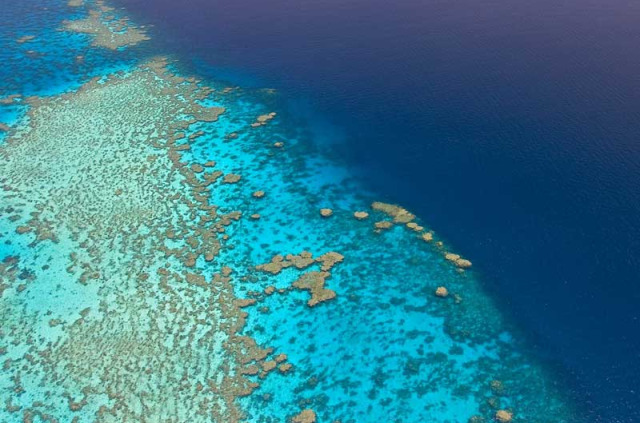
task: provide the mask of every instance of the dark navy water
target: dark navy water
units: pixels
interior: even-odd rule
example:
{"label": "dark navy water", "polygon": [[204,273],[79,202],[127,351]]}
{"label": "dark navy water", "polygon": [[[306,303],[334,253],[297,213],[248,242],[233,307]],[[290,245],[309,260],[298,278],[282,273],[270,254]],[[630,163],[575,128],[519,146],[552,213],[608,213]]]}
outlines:
{"label": "dark navy water", "polygon": [[566,377],[575,393],[596,421],[640,422],[640,106],[640,3],[626,0],[573,0],[555,1],[493,0],[488,2],[411,0],[396,2],[376,0],[282,1],[155,0],[118,0],[140,21],[155,24],[155,41],[184,60],[213,66],[219,74],[240,83],[278,88],[292,100],[292,106],[317,119],[322,142],[363,174],[370,187],[416,212],[474,261],[501,306],[530,338],[531,349]]}

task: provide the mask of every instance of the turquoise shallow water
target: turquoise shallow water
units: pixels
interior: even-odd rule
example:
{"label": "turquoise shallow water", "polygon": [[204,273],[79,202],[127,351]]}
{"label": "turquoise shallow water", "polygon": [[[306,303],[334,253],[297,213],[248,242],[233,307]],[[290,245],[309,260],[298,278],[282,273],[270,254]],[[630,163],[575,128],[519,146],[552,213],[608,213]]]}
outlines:
{"label": "turquoise shallow water", "polygon": [[[9,25],[2,27],[1,98],[15,93],[23,96],[2,106],[0,120],[8,126],[0,151],[3,158],[0,264],[2,310],[0,394],[0,421],[98,422],[127,421],[217,421],[284,422],[308,408],[319,422],[411,421],[465,422],[469,421],[584,422],[558,377],[529,355],[517,332],[503,317],[473,268],[461,269],[445,253],[463,251],[465,246],[451,246],[416,216],[405,220],[371,208],[372,202],[387,200],[363,188],[358,177],[314,140],[313,115],[294,113],[279,94],[268,89],[233,87],[209,73],[196,85],[179,63],[159,64],[151,41],[111,49],[92,44],[101,35],[61,32],[63,20],[84,19],[90,10],[100,10],[101,2],[74,7],[52,1],[32,13],[31,5],[12,5],[2,10]],[[307,258],[306,250],[316,258],[333,251],[344,258],[326,269],[324,284],[336,297],[309,307],[310,291],[293,286],[304,275],[320,272],[323,263],[311,260],[271,273],[258,268],[280,254]],[[124,11],[101,9],[100,21],[126,16]],[[217,121],[201,108],[224,107]],[[409,220],[426,228],[415,231],[404,224]],[[435,296],[437,287],[446,287],[448,297]],[[355,211],[367,211],[368,219],[356,220]],[[332,208],[331,217],[321,217],[320,208]],[[391,222],[391,228],[375,228],[375,222]],[[33,41],[15,42],[24,35],[35,35]],[[223,180],[230,175],[241,175],[237,182]],[[428,232],[435,238],[428,243],[421,237]],[[243,216],[223,217],[238,210]]]}

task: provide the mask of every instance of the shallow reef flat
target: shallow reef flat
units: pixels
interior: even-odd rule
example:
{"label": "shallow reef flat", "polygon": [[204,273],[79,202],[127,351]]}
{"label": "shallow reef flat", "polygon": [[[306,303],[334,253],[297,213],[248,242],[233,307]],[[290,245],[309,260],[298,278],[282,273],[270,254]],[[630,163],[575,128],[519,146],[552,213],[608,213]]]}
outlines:
{"label": "shallow reef flat", "polygon": [[[129,65],[139,40],[117,37],[136,27],[102,2],[69,2],[61,32],[60,21],[51,21],[51,38],[35,37],[43,46],[59,45],[71,30],[86,34],[71,45],[87,59],[82,66],[69,66],[75,55],[60,54],[58,67],[71,70],[66,80],[78,81],[42,96],[36,79],[33,89],[16,92],[20,82],[9,78],[6,91],[17,94],[0,99],[0,108],[8,108],[0,152],[0,421],[14,422],[381,422],[578,422],[577,412],[551,371],[534,358],[486,291],[470,259],[462,256],[418,216],[364,188],[351,172],[332,159],[322,141],[312,142],[310,123],[292,113],[274,90],[243,89],[212,78],[187,76],[178,63],[162,57],[140,59]],[[12,70],[24,67],[37,79],[34,63],[24,61],[24,44],[13,43]],[[105,22],[126,23],[127,28],[105,26]]]}
{"label": "shallow reef flat", "polygon": [[[168,72],[164,60],[156,59],[127,74],[112,75],[89,82],[76,92],[47,99],[28,98],[29,114],[1,148],[2,213],[14,223],[16,234],[29,240],[28,248],[37,251],[29,261],[44,264],[34,269],[18,255],[4,258],[2,294],[3,393],[13,392],[13,396],[5,398],[7,418],[17,422],[18,416],[69,422],[78,412],[103,421],[158,421],[165,418],[175,421],[237,421],[236,396],[249,393],[254,385],[242,376],[243,365],[266,353],[255,344],[235,335],[244,318],[232,293],[227,270],[208,274],[202,271],[200,262],[212,261],[221,247],[217,237],[237,215],[219,215],[209,200],[207,173],[201,179],[181,160],[180,151],[185,147],[183,130],[196,121],[214,122],[224,109],[198,105],[211,91]],[[48,254],[59,255],[58,248],[65,251],[66,268],[63,274]],[[60,300],[43,304],[40,297],[62,292]],[[68,302],[83,305],[69,310]]]}

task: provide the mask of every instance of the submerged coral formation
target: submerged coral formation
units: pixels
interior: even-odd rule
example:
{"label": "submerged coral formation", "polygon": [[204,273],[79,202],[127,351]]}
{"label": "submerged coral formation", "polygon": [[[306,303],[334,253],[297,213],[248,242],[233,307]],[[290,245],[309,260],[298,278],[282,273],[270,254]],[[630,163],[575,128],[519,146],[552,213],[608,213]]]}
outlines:
{"label": "submerged coral formation", "polygon": [[[83,33],[93,36],[92,45],[96,47],[101,47],[113,50],[128,46],[132,46],[148,40],[149,38],[144,30],[133,25],[129,22],[128,18],[124,17],[117,19],[109,14],[114,10],[107,6],[101,1],[96,1],[96,9],[90,10],[88,15],[85,19],[72,20],[63,22],[63,29],[70,32]],[[78,7],[83,3],[76,0],[71,0],[68,5]]]}
{"label": "submerged coral formation", "polygon": [[446,297],[450,294],[449,293],[446,287],[441,286],[437,288],[435,292],[435,295],[439,297]]}
{"label": "submerged coral formation", "polygon": [[370,206],[375,210],[380,211],[392,217],[393,217],[394,222],[407,224],[408,223],[415,219],[415,215],[411,213],[405,209],[399,206],[391,204],[380,202],[375,202]]}
{"label": "submerged coral formation", "polygon": [[453,263],[460,268],[467,268],[471,267],[472,263],[468,260],[461,257],[460,255],[452,253],[447,253],[446,252],[445,257],[448,261],[454,262]]}
{"label": "submerged coral formation", "polygon": [[498,410],[495,417],[498,422],[503,423],[509,423],[511,422],[513,418],[513,414],[509,411],[505,410]]}
{"label": "submerged coral formation", "polygon": [[36,37],[33,35],[26,35],[21,37],[16,40],[17,43],[21,44],[34,40]]}
{"label": "submerged coral formation", "polygon": [[328,208],[323,208],[319,210],[322,217],[329,217],[333,215],[333,210]]}
{"label": "submerged coral formation", "polygon": [[310,409],[305,409],[291,419],[292,423],[315,423],[316,421],[316,415],[314,411]]}
{"label": "submerged coral formation", "polygon": [[[201,263],[213,260],[221,246],[218,232],[230,223],[229,215],[218,214],[201,179],[182,161],[180,152],[185,140],[183,131],[202,118],[212,121],[225,110],[199,105],[212,91],[170,73],[165,59],[155,59],[127,75],[112,74],[105,80],[93,79],[76,92],[51,98],[29,98],[28,123],[0,149],[1,203],[20,217],[18,231],[35,245],[51,241],[69,254],[66,274],[57,276],[57,290],[75,291],[77,282],[87,286],[76,310],[63,310],[53,305],[24,314],[26,294],[3,282],[2,293],[5,304],[0,311],[3,323],[3,340],[10,358],[4,368],[23,395],[14,400],[14,412],[24,416],[46,415],[69,416],[89,406],[102,421],[157,420],[170,418],[179,421],[238,421],[242,415],[235,403],[236,396],[249,394],[256,385],[245,378],[243,366],[263,359],[259,346],[238,336],[245,314],[234,296],[227,267],[218,274],[205,273]],[[54,334],[38,335],[37,327],[47,314],[63,325]],[[50,403],[27,401],[37,385],[49,386]],[[13,272],[15,261],[6,259],[1,272]],[[68,397],[68,411],[59,410],[59,403]],[[9,345],[26,345],[26,351]]]}
{"label": "submerged coral formation", "polygon": [[367,212],[363,211],[358,211],[354,212],[354,217],[358,220],[363,220],[367,218],[368,218],[369,214]]}
{"label": "submerged coral formation", "polygon": [[[270,263],[263,264],[256,266],[257,270],[275,275],[279,273],[284,269],[291,267],[296,268],[300,270],[305,269],[317,263],[321,264],[320,271],[312,271],[302,274],[298,279],[293,282],[291,286],[298,289],[309,291],[311,297],[307,302],[308,307],[313,307],[320,303],[330,300],[336,297],[335,291],[325,288],[325,282],[331,275],[330,270],[338,263],[342,262],[344,258],[341,254],[334,252],[328,252],[314,259],[311,253],[304,251],[298,255],[288,254],[287,256],[277,255],[273,257]],[[268,287],[265,291],[270,295],[273,291],[272,287]]]}
{"label": "submerged coral formation", "polygon": [[291,285],[297,288],[310,291],[311,297],[306,304],[310,307],[313,307],[319,303],[335,298],[336,294],[334,290],[327,289],[324,287],[326,279],[330,276],[330,272],[321,272],[313,271],[304,274]]}

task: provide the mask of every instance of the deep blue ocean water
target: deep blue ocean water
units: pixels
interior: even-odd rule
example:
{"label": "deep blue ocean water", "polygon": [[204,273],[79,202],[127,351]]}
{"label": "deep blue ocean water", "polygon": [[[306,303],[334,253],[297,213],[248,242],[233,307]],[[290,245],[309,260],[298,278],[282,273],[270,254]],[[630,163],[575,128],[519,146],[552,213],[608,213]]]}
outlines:
{"label": "deep blue ocean water", "polygon": [[420,215],[470,258],[506,314],[529,336],[530,349],[570,380],[575,394],[594,417],[602,421],[640,422],[640,265],[640,54],[636,51],[640,38],[640,3],[623,0],[549,1],[379,1],[218,1],[118,0],[138,21],[153,24],[155,43],[197,68],[213,68],[216,75],[244,85],[271,86],[284,92],[294,110],[317,120],[318,144],[361,173],[366,184]]}

